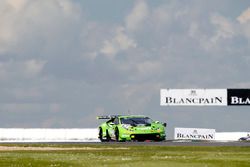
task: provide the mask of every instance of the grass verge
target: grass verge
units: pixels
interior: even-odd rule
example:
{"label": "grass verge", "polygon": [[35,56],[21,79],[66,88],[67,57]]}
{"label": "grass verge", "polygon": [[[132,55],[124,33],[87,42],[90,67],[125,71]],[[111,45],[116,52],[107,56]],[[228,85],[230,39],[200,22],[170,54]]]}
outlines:
{"label": "grass verge", "polygon": [[62,144],[26,144],[18,145],[9,144],[9,145],[0,145],[0,166],[7,167],[59,167],[77,167],[118,166],[124,167],[137,166],[143,167],[152,166],[194,167],[198,167],[202,166],[207,167],[213,166],[226,167],[250,167],[250,147],[228,147],[184,146],[137,146],[113,144],[111,145],[100,144],[96,145],[72,144],[68,145]]}

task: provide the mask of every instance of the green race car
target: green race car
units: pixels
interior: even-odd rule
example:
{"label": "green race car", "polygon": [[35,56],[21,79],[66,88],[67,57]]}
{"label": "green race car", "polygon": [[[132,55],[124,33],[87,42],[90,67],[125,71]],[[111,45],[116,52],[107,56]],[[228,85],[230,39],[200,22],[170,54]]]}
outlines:
{"label": "green race car", "polygon": [[145,140],[161,141],[165,140],[166,135],[165,132],[166,123],[162,123],[158,121],[154,121],[148,117],[144,116],[138,116],[134,115],[126,116],[116,115],[114,115],[110,116],[100,116],[96,118],[99,119],[107,119],[109,120],[103,123],[99,126],[99,138],[101,142],[114,140],[117,141],[147,141]]}

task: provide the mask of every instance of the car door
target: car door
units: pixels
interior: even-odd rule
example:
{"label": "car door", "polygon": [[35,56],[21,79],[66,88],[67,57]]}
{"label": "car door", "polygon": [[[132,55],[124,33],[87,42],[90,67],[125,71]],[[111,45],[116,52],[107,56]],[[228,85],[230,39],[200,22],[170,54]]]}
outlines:
{"label": "car door", "polygon": [[116,118],[112,119],[111,120],[107,122],[108,127],[107,130],[108,128],[108,133],[111,138],[113,139],[115,135],[115,130],[114,132],[115,126],[115,119]]}
{"label": "car door", "polygon": [[111,138],[115,139],[115,129],[119,123],[119,118],[117,117],[113,120],[112,124],[110,124],[111,127],[109,133]]}

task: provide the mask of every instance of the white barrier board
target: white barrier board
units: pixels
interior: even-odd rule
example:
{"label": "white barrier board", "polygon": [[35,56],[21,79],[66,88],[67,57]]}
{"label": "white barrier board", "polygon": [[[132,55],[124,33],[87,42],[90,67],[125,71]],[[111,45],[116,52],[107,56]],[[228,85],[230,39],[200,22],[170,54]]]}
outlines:
{"label": "white barrier board", "polygon": [[97,142],[99,141],[98,136],[98,129],[95,128],[91,129],[51,129],[33,128],[29,128],[25,129],[21,128],[0,128],[0,142]]}
{"label": "white barrier board", "polygon": [[175,128],[175,132],[174,137],[175,140],[215,140],[215,129],[209,129],[193,128]]}
{"label": "white barrier board", "polygon": [[226,106],[227,104],[227,89],[161,89],[161,99],[160,104],[163,106]]}
{"label": "white barrier board", "polygon": [[225,141],[223,142],[232,141],[238,141],[241,139],[239,138],[250,136],[250,132],[216,132],[215,136],[215,140],[218,141]]}

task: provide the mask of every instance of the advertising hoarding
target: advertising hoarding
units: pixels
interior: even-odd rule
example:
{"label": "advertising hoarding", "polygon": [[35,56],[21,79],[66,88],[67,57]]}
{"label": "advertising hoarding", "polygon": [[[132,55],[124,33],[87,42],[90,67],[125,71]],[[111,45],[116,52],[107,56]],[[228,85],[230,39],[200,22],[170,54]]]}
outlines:
{"label": "advertising hoarding", "polygon": [[250,105],[250,89],[227,89],[228,103],[228,105]]}
{"label": "advertising hoarding", "polygon": [[226,106],[227,104],[227,89],[161,89],[161,100],[160,104],[163,106]]}
{"label": "advertising hoarding", "polygon": [[216,133],[215,129],[209,129],[193,128],[175,128],[174,139],[177,140],[215,140],[215,131]]}

